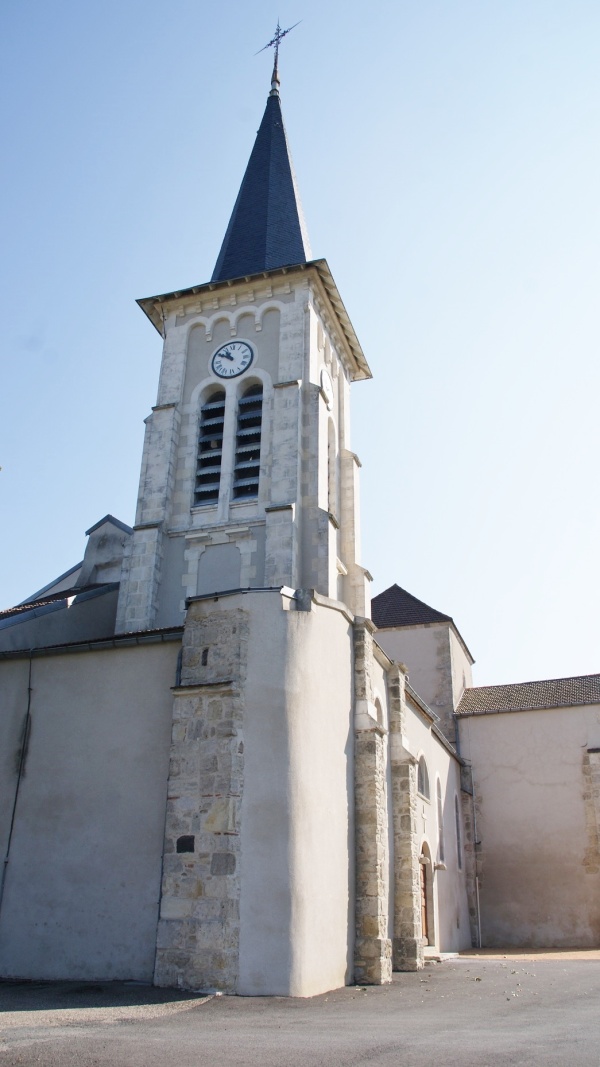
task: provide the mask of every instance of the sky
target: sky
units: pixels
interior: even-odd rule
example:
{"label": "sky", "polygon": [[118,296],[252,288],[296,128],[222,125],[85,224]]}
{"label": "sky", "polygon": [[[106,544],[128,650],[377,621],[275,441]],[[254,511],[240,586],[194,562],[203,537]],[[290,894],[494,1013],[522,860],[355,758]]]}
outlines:
{"label": "sky", "polygon": [[474,682],[479,685],[599,672],[600,397],[600,6],[596,0],[401,0],[367,5],[337,0],[209,4],[182,0],[170,8],[153,0],[107,0],[101,5],[4,0],[0,49],[0,127],[5,160],[1,220],[0,286],[5,312],[0,339],[2,378],[0,445],[0,601],[4,607],[22,600],[83,558],[86,530],[107,513],[133,524],[145,419],[155,401],[162,342],[134,300],[209,280],[270,88],[272,54],[255,52],[272,37],[278,16],[283,27],[302,20],[280,47],[282,105],[314,256],[326,257],[374,375],[353,388],[352,446],[361,459],[362,561],[374,575],[373,594],[395,582],[453,619],[476,660]]}

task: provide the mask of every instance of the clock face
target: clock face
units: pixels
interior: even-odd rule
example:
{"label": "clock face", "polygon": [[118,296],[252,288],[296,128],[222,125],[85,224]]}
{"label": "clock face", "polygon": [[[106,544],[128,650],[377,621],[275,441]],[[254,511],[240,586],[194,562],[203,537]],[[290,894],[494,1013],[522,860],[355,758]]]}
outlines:
{"label": "clock face", "polygon": [[231,378],[241,375],[252,363],[254,356],[253,348],[245,341],[233,341],[220,347],[214,354],[211,361],[211,366],[214,373],[221,378]]}

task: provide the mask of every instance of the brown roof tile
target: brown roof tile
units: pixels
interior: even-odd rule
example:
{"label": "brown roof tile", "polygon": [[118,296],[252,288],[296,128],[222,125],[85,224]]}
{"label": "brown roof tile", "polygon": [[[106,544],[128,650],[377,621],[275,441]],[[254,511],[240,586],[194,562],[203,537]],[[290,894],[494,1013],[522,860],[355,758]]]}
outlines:
{"label": "brown roof tile", "polygon": [[456,716],[471,716],[516,711],[565,707],[600,703],[600,674],[589,675],[466,689],[457,708]]}

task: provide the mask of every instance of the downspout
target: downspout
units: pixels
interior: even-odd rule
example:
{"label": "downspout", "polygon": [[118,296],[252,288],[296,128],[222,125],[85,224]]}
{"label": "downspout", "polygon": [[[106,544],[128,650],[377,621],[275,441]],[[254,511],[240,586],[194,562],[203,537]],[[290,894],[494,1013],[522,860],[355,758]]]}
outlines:
{"label": "downspout", "polygon": [[474,842],[473,840],[474,853],[475,875],[476,900],[477,916],[478,938],[478,947],[480,950],[482,946],[481,929],[480,893],[477,858],[478,856],[477,849],[480,844],[477,833],[477,826],[476,811],[473,779],[471,774],[472,798],[473,832]]}
{"label": "downspout", "polygon": [[30,648],[29,657],[27,700],[27,706],[17,773],[17,779],[12,808],[10,824],[5,857],[3,863],[0,881],[0,910],[2,906],[8,864],[14,828],[20,786],[25,766],[29,738],[31,718],[32,674],[32,651]]}

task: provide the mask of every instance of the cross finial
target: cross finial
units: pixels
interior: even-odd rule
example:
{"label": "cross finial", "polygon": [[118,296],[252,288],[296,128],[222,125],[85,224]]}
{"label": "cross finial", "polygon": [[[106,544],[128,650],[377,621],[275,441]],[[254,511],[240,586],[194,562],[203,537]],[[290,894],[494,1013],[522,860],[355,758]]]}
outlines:
{"label": "cross finial", "polygon": [[278,19],[276,30],[272,39],[255,54],[258,54],[270,47],[274,47],[275,51],[273,72],[271,82],[271,95],[278,95],[279,86],[278,61],[279,45],[284,36],[285,36],[299,24],[299,22],[282,31]]}

